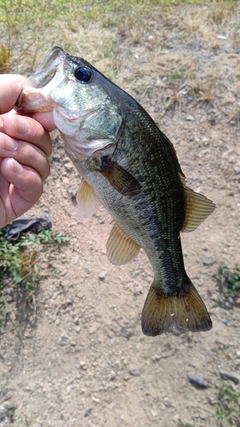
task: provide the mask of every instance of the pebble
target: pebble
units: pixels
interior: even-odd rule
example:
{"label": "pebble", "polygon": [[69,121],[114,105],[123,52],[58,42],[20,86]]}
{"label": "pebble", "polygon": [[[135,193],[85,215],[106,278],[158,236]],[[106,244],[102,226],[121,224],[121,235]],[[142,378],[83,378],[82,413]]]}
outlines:
{"label": "pebble", "polygon": [[98,277],[99,277],[99,280],[104,281],[106,277],[107,273],[104,271],[100,273]]}
{"label": "pebble", "polygon": [[228,40],[228,37],[220,34],[218,34],[217,37],[219,40],[223,40],[224,41]]}
{"label": "pebble", "polygon": [[112,382],[116,377],[116,372],[112,370],[110,373],[110,376],[109,377]]}
{"label": "pebble", "polygon": [[84,361],[80,361],[80,368],[83,370],[87,370],[87,367],[85,362]]}
{"label": "pebble", "polygon": [[199,416],[201,420],[206,420],[208,417],[209,416],[205,413],[201,413]]}
{"label": "pebble", "polygon": [[238,384],[240,381],[240,375],[230,372],[228,372],[220,370],[220,375],[223,380],[228,380],[232,381],[236,384]]}
{"label": "pebble", "polygon": [[141,370],[138,368],[130,368],[129,370],[129,374],[133,376],[140,376],[141,374]]}
{"label": "pebble", "polygon": [[80,260],[80,257],[78,255],[72,259],[70,263],[71,265],[75,265],[79,264]]}
{"label": "pebble", "polygon": [[239,360],[240,358],[240,351],[239,349],[236,353],[236,356]]}
{"label": "pebble", "polygon": [[71,172],[73,170],[73,166],[72,163],[66,163],[65,165],[65,169],[69,172]]}
{"label": "pebble", "polygon": [[160,355],[156,355],[152,357],[152,361],[154,362],[158,362],[161,358],[161,356]]}
{"label": "pebble", "polygon": [[59,273],[61,277],[62,276],[65,276],[67,274],[67,270],[64,270]]}
{"label": "pebble", "polygon": [[210,385],[204,380],[202,376],[188,375],[187,374],[188,379],[192,386],[193,386],[198,389],[205,389],[210,387]]}
{"label": "pebble", "polygon": [[188,115],[187,117],[186,115],[186,121],[195,121],[194,117],[192,115]]}
{"label": "pebble", "polygon": [[154,418],[158,417],[158,411],[157,411],[153,409],[151,409],[150,412],[153,418],[154,416]]}
{"label": "pebble", "polygon": [[83,411],[83,416],[86,417],[90,415],[92,411],[92,408],[85,408]]}
{"label": "pebble", "polygon": [[205,256],[207,257],[202,258],[202,263],[207,266],[211,266],[212,265],[216,262],[215,258],[210,256]]}
{"label": "pebble", "polygon": [[171,407],[172,405],[168,398],[164,398],[163,402],[166,407]]}

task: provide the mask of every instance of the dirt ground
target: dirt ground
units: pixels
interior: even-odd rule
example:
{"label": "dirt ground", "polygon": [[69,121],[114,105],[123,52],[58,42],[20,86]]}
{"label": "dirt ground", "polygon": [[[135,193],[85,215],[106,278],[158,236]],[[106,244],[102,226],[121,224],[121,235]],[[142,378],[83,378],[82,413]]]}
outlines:
{"label": "dirt ground", "polygon": [[[105,246],[111,227],[111,217],[102,207],[92,219],[81,219],[72,201],[71,191],[78,188],[80,178],[64,152],[60,137],[55,132],[50,176],[46,182],[43,196],[31,214],[36,215],[47,213],[55,229],[65,232],[70,237],[70,243],[59,251],[41,252],[42,277],[35,296],[34,309],[11,302],[9,318],[0,330],[0,425],[19,427],[120,427],[219,426],[221,422],[212,417],[216,412],[222,370],[240,376],[240,316],[239,307],[226,308],[221,304],[215,277],[219,265],[233,267],[240,262],[240,202],[239,198],[240,166],[239,126],[240,116],[240,6],[217,19],[207,4],[200,6],[186,5],[173,8],[167,12],[149,13],[141,32],[133,16],[114,24],[110,15],[108,24],[95,22],[86,29],[79,26],[78,34],[71,28],[59,28],[59,35],[48,39],[36,60],[39,64],[46,52],[57,43],[73,54],[84,57],[138,99],[174,144],[189,186],[213,200],[218,208],[195,232],[182,234],[182,240],[186,271],[205,301],[213,322],[212,331],[202,333],[165,334],[154,338],[143,336],[140,323],[142,306],[153,278],[151,267],[143,250],[135,260],[124,266],[117,267],[110,264],[105,254]],[[188,375],[201,377],[209,387],[198,389],[189,382]],[[240,392],[239,384],[226,380],[236,391]],[[63,40],[70,31],[72,35],[71,42]],[[89,38],[89,47],[86,42],[86,33]]]}

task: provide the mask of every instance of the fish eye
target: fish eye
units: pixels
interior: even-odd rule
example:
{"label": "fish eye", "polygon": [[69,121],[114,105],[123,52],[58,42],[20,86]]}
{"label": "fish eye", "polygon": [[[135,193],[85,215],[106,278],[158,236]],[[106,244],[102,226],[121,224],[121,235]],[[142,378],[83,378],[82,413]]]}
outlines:
{"label": "fish eye", "polygon": [[86,66],[81,66],[77,68],[76,67],[74,74],[77,80],[78,80],[84,83],[84,82],[88,82],[91,78],[92,73],[90,68]]}

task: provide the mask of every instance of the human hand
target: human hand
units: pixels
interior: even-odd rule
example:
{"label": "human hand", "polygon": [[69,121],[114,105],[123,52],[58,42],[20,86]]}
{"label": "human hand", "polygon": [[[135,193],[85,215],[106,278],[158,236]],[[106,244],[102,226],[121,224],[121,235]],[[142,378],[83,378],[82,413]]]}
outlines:
{"label": "human hand", "polygon": [[34,115],[38,121],[33,118],[18,115],[14,111],[10,111],[14,106],[21,91],[26,83],[26,79],[19,75],[1,75],[0,78],[0,229],[21,215],[32,207],[41,196],[43,189],[43,182],[49,174],[50,168],[48,159],[52,150],[52,145],[50,137],[48,133],[43,126],[49,131],[55,128],[51,113],[38,114]]}

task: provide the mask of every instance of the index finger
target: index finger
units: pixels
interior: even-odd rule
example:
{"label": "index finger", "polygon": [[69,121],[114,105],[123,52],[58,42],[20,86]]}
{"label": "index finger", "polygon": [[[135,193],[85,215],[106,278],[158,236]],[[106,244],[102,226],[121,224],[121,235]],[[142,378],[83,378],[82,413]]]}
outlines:
{"label": "index finger", "polygon": [[14,74],[4,74],[0,75],[0,114],[3,114],[13,109],[20,94],[27,81],[27,78],[20,75]]}

